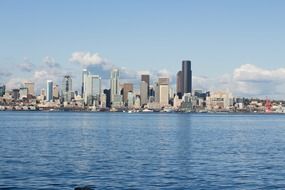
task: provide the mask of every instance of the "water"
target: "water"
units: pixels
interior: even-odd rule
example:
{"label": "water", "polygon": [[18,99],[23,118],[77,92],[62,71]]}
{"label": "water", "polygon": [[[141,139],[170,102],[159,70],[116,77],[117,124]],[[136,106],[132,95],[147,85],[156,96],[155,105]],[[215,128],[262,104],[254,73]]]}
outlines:
{"label": "water", "polygon": [[0,189],[73,189],[77,186],[89,186],[95,189],[274,189],[285,189],[285,115],[256,115],[218,114],[214,115],[206,114],[170,114],[148,113],[135,114],[121,113],[83,113],[53,112],[0,112]]}

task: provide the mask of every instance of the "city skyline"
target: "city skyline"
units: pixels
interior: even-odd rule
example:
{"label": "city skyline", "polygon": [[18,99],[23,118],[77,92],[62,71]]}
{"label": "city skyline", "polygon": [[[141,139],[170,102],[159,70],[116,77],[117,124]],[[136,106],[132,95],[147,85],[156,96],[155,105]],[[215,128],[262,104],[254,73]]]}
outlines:
{"label": "city skyline", "polygon": [[[180,62],[185,59],[192,60],[193,80],[193,89],[214,90],[230,90],[235,96],[258,97],[263,98],[267,96],[273,99],[285,99],[285,56],[283,56],[284,33],[285,29],[283,23],[284,14],[282,9],[285,5],[284,1],[249,1],[228,2],[223,0],[216,2],[182,1],[178,2],[164,1],[125,2],[123,7],[117,2],[82,1],[84,3],[68,2],[37,2],[32,0],[24,2],[4,1],[0,2],[1,43],[0,48],[0,83],[5,83],[8,89],[17,88],[26,81],[34,81],[37,93],[45,86],[44,80],[52,80],[57,84],[61,84],[61,80],[64,75],[71,75],[74,79],[73,88],[80,90],[82,85],[80,82],[81,74],[79,70],[86,69],[101,76],[103,85],[108,86],[108,79],[111,68],[116,67],[121,70],[121,81],[137,82],[141,74],[149,74],[151,79],[157,77],[170,77],[170,82],[174,87],[177,72],[181,67]],[[53,14],[48,13],[51,9]]]}

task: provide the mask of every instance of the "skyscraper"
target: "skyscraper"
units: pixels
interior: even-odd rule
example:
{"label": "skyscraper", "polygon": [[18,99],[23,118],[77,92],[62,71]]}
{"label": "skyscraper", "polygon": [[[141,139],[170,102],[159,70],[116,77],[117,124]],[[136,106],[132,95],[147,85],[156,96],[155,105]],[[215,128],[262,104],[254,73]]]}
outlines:
{"label": "skyscraper", "polygon": [[131,83],[124,83],[123,86],[123,99],[124,103],[128,103],[128,92],[133,92],[133,84]]}
{"label": "skyscraper", "polygon": [[101,88],[101,77],[98,75],[90,75],[88,74],[84,76],[84,100],[85,104],[91,105],[94,103],[98,105],[99,105],[100,100]]}
{"label": "skyscraper", "polygon": [[58,99],[59,97],[59,85],[54,85],[53,88],[53,98]]}
{"label": "skyscraper", "polygon": [[182,71],[178,71],[177,73],[176,80],[176,92],[180,99],[182,98],[183,90],[184,86],[183,88],[183,78]]}
{"label": "skyscraper", "polygon": [[0,85],[0,97],[4,96],[5,92],[5,85]]}
{"label": "skyscraper", "polygon": [[85,81],[84,77],[88,75],[90,73],[85,69],[83,69],[82,74],[82,81],[81,92],[81,96],[83,99],[84,95],[84,79]]}
{"label": "skyscraper", "polygon": [[149,90],[150,80],[150,76],[145,74],[141,75],[141,81],[145,81],[147,83],[148,87],[148,96],[149,94]]}
{"label": "skyscraper", "polygon": [[23,99],[28,97],[28,88],[26,87],[21,87],[19,90],[20,97],[18,98]]}
{"label": "skyscraper", "polygon": [[103,93],[106,95],[106,107],[110,108],[111,106],[110,93],[110,89],[104,89]]}
{"label": "skyscraper", "polygon": [[24,86],[28,89],[28,95],[35,96],[35,92],[34,89],[35,83],[31,82],[27,82],[23,84],[25,85]]}
{"label": "skyscraper", "polygon": [[140,86],[140,92],[141,106],[142,106],[148,103],[148,88],[149,84],[148,86],[147,82],[143,81],[141,81]]}
{"label": "skyscraper", "polygon": [[182,63],[182,70],[183,86],[183,94],[186,93],[192,93],[192,78],[191,61],[189,60],[183,60]]}
{"label": "skyscraper", "polygon": [[53,100],[53,81],[51,80],[47,80],[47,88],[46,97],[46,101],[50,102],[51,101]]}
{"label": "skyscraper", "polygon": [[113,70],[112,68],[110,80],[111,97],[111,102],[113,102],[115,95],[120,95],[119,82],[119,70],[115,68]]}
{"label": "skyscraper", "polygon": [[161,107],[166,106],[169,104],[169,79],[167,78],[159,78],[158,82],[159,88],[159,102]]}
{"label": "skyscraper", "polygon": [[71,102],[72,90],[72,81],[71,76],[67,75],[65,76],[64,77],[62,83],[62,95],[64,102]]}

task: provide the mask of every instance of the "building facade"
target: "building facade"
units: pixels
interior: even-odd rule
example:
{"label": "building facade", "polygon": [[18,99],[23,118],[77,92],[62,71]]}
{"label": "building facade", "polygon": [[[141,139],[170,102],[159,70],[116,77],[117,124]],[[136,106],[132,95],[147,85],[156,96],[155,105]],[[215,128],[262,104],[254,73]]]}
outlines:
{"label": "building facade", "polygon": [[72,96],[72,80],[71,76],[67,75],[65,76],[64,77],[62,83],[62,90],[61,88],[62,95],[64,102],[71,102]]}
{"label": "building facade", "polygon": [[182,94],[187,93],[192,93],[192,78],[191,61],[189,60],[185,60],[183,61],[182,62],[182,76],[183,86],[183,90]]}
{"label": "building facade", "polygon": [[53,81],[51,80],[47,80],[47,84],[46,97],[46,101],[50,102],[53,101]]}
{"label": "building facade", "polygon": [[116,95],[120,95],[119,77],[120,76],[119,71],[119,70],[115,68],[113,69],[112,69],[111,73],[110,82],[111,98],[111,102],[113,102]]}

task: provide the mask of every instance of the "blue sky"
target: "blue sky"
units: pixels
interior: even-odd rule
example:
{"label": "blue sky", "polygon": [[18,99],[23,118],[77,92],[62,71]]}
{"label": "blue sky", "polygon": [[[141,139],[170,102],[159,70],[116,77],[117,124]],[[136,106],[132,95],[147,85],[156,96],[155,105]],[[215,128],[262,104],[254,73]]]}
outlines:
{"label": "blue sky", "polygon": [[[177,1],[171,0],[113,1],[104,0],[98,1],[93,0],[69,1],[65,0],[31,1],[1,0],[0,5],[0,53],[1,75],[0,82],[13,83],[16,79],[34,79],[35,72],[51,69],[42,63],[48,58],[50,62],[55,62],[60,65],[60,74],[71,73],[79,78],[80,72],[84,64],[75,64],[70,62],[73,52],[88,52],[92,55],[97,53],[108,63],[116,66],[126,68],[130,71],[166,71],[174,75],[181,67],[181,60],[186,59],[192,60],[193,73],[199,81],[204,80],[215,81],[215,79],[228,83],[232,82],[234,74],[245,65],[252,65],[257,68],[253,71],[257,77],[254,81],[259,80],[260,76],[267,72],[271,72],[271,78],[280,69],[285,68],[284,46],[285,42],[285,27],[284,23],[285,15],[285,0],[238,0],[234,1],[224,0],[183,0]],[[30,72],[22,71],[19,66],[30,62]],[[256,92],[256,96],[265,96],[264,91],[268,83],[264,83],[262,91]],[[279,79],[272,79],[274,83],[280,83]],[[98,64],[90,61],[89,64]],[[235,93],[243,95],[240,91]],[[261,69],[263,74],[258,73]],[[204,83],[203,88],[207,88]],[[282,91],[277,93],[282,95]]]}

